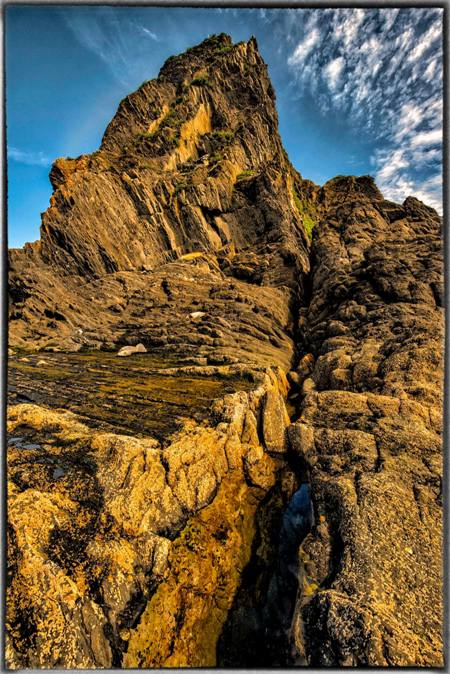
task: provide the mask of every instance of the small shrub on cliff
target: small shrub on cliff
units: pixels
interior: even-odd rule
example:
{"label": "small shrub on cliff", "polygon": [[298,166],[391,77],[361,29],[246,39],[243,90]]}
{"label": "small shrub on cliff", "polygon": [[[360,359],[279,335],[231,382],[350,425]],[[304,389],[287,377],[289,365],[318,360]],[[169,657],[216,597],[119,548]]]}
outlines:
{"label": "small shrub on cliff", "polygon": [[189,187],[189,183],[187,182],[179,182],[181,183],[177,183],[174,188],[174,195],[178,194],[180,192],[185,190]]}
{"label": "small shrub on cliff", "polygon": [[227,143],[231,142],[234,138],[235,134],[234,131],[230,130],[217,130],[219,131],[214,131],[210,134],[211,138],[220,142],[224,144]]}
{"label": "small shrub on cliff", "polygon": [[199,77],[195,77],[191,82],[191,85],[196,86],[211,86],[211,83],[209,79],[205,76],[197,76]]}
{"label": "small shrub on cliff", "polygon": [[222,47],[216,48],[215,53],[221,55],[226,54],[232,51],[233,50],[233,46],[230,46],[226,45]]}
{"label": "small shrub on cliff", "polygon": [[161,122],[158,128],[162,128],[170,126],[174,126],[178,125],[181,121],[176,110],[172,107],[167,113]]}
{"label": "small shrub on cliff", "polygon": [[303,224],[308,235],[311,240],[312,237],[312,233],[313,229],[315,226],[316,222],[307,214],[306,213],[303,217]]}
{"label": "small shrub on cliff", "polygon": [[142,132],[137,134],[137,137],[142,140],[148,139],[152,139],[156,137],[157,133],[155,132]]}
{"label": "small shrub on cliff", "polygon": [[181,135],[179,131],[177,130],[166,137],[167,144],[172,148],[177,146],[179,142]]}
{"label": "small shrub on cliff", "polygon": [[246,170],[238,174],[236,180],[239,181],[249,178],[255,175],[255,171],[253,170]]}
{"label": "small shrub on cliff", "polygon": [[302,202],[299,197],[294,187],[293,189],[293,196],[296,207],[300,214],[303,214],[303,206]]}
{"label": "small shrub on cliff", "polygon": [[210,163],[215,164],[223,160],[224,158],[223,154],[219,152],[215,152],[210,158]]}

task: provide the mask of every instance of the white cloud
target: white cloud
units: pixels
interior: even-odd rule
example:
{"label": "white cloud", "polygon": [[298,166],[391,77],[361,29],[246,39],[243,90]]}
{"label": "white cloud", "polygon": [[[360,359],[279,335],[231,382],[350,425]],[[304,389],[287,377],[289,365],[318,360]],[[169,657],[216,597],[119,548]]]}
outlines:
{"label": "white cloud", "polygon": [[406,160],[404,151],[400,149],[396,149],[392,153],[384,152],[386,153],[381,152],[378,158],[381,168],[377,171],[377,180],[380,184],[384,185],[390,181],[393,176],[397,174],[399,170],[408,166],[408,161]]}
{"label": "white cloud", "polygon": [[[403,149],[381,150],[376,153],[372,161],[375,166],[375,180],[385,198],[402,203],[407,196],[414,196],[437,210],[442,215],[442,172],[441,168],[442,154],[441,149],[424,146],[415,147],[411,144]],[[429,176],[422,177],[423,169],[429,165]],[[416,172],[419,167],[422,171]]]}
{"label": "white cloud", "polygon": [[436,145],[442,143],[443,137],[442,129],[436,129],[431,131],[419,133],[411,138],[411,144],[414,148],[414,146],[429,146]]}
{"label": "white cloud", "polygon": [[153,32],[143,26],[139,26],[139,27],[144,34],[148,36],[153,40],[155,41],[159,41],[159,39],[156,33]]}
{"label": "white cloud", "polygon": [[414,196],[426,204],[436,209],[439,214],[442,215],[443,206],[442,191],[442,177],[439,172],[424,180],[416,180],[403,174],[391,176],[387,182],[383,183],[378,173],[375,177],[377,183],[385,197],[390,200],[401,203],[409,196]]}
{"label": "white cloud", "polygon": [[436,69],[438,65],[437,59],[432,59],[428,64],[423,76],[424,76],[424,78],[427,82],[431,82],[435,73]]}
{"label": "white cloud", "polygon": [[442,28],[440,24],[433,24],[427,31],[419,40],[417,44],[414,48],[410,53],[408,57],[408,61],[416,61],[421,58],[424,53],[430,48],[435,40],[442,39]]}
{"label": "white cloud", "polygon": [[415,131],[416,127],[423,121],[424,116],[421,107],[411,102],[406,102],[401,108],[395,131],[394,138],[396,142],[400,142],[408,135]]}
{"label": "white cloud", "polygon": [[421,183],[414,184],[413,189],[410,193],[428,205],[434,208],[441,216],[443,212],[443,205],[442,190],[443,186],[441,174],[438,174]]}
{"label": "white cloud", "polygon": [[341,38],[345,49],[349,49],[350,47],[357,37],[362,23],[363,23],[365,16],[364,10],[359,8],[360,9],[342,9],[335,12],[334,30],[336,37]]}
{"label": "white cloud", "polygon": [[320,33],[318,29],[314,28],[308,36],[301,42],[297,46],[293,53],[288,59],[288,65],[297,65],[303,62],[308,55],[318,42],[320,38]]}
{"label": "white cloud", "polygon": [[384,26],[385,31],[390,31],[392,28],[396,20],[400,10],[396,8],[390,8],[385,10],[381,10],[380,13],[383,18],[385,23]]}
{"label": "white cloud", "polygon": [[49,166],[51,163],[51,159],[42,152],[38,152],[28,151],[21,150],[15,147],[8,147],[7,154],[8,158],[22,164],[30,165],[45,166]]}
{"label": "white cloud", "polygon": [[373,145],[372,158],[377,181],[384,193],[403,199],[409,194],[428,196],[430,205],[439,202],[442,149],[442,81],[443,59],[442,48],[443,12],[434,8],[376,8],[303,10],[296,41],[297,47],[287,61],[298,89],[299,98],[309,96],[316,106],[319,114],[336,115],[350,127],[355,135],[363,137],[368,145]]}
{"label": "white cloud", "polygon": [[412,148],[410,154],[411,164],[417,166],[421,166],[427,164],[434,164],[442,160],[442,149],[438,147],[420,147]]}
{"label": "white cloud", "polygon": [[361,52],[366,52],[371,55],[375,54],[380,51],[382,46],[378,39],[374,36],[371,36],[368,40],[363,43],[360,48]]}
{"label": "white cloud", "polygon": [[334,90],[336,89],[345,65],[345,61],[343,57],[338,57],[330,62],[325,68],[325,72],[328,82],[330,88]]}

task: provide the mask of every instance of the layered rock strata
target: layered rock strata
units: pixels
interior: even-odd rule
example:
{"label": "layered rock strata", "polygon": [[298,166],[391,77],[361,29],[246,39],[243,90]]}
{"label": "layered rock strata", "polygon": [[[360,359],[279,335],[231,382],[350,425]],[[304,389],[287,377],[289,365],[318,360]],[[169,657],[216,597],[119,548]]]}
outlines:
{"label": "layered rock strata", "polygon": [[49,209],[43,214],[40,241],[10,252],[10,346],[76,350],[82,348],[110,348],[141,342],[148,348],[163,345],[184,355],[187,350],[201,356],[233,354],[243,361],[265,358],[268,363],[288,367],[294,353],[292,309],[301,293],[304,275],[309,272],[308,245],[301,195],[313,187],[302,179],[287,160],[279,138],[273,91],[254,40],[233,46],[228,36],[218,36],[166,63],[157,79],[143,84],[139,90],[122,101],[97,153],[55,162],[50,175],[54,189]]}
{"label": "layered rock strata", "polygon": [[[166,63],[157,80],[147,83],[121,103],[97,153],[74,160],[57,160],[50,175],[55,191],[43,220],[40,242],[10,252],[10,347],[20,351],[11,357],[10,377],[11,403],[9,461],[12,583],[9,596],[10,666],[66,667],[214,665],[217,640],[251,552],[257,509],[285,464],[287,372],[295,355],[295,310],[309,266],[309,240],[296,199],[308,186],[289,164],[279,140],[273,92],[254,40],[234,47],[227,36],[219,36]],[[114,355],[85,353],[93,349],[115,352],[142,342],[148,353],[114,363]],[[49,513],[30,534],[29,523],[40,508]],[[49,410],[41,405],[70,408],[77,416]],[[59,630],[70,615],[73,629]],[[31,541],[24,559],[22,552],[26,540]]]}
{"label": "layered rock strata", "polygon": [[[370,177],[338,177],[319,188],[301,177],[290,164],[279,139],[274,94],[255,40],[235,45],[223,34],[168,60],[158,76],[122,101],[97,153],[55,162],[50,176],[55,190],[42,221],[41,241],[10,252],[10,397],[8,467],[8,663],[10,667],[159,667],[233,665],[438,665],[442,663],[441,608],[442,350],[442,223],[436,212],[410,197],[401,206],[384,200]],[[113,354],[140,343],[147,351],[119,359]],[[290,529],[289,513],[302,524]]]}

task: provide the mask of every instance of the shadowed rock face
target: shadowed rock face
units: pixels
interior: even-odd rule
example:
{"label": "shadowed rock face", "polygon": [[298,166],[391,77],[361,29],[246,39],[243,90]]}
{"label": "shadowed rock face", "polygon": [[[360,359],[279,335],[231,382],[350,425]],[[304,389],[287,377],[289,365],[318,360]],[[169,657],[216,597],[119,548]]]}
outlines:
{"label": "shadowed rock face", "polygon": [[[50,173],[54,192],[42,222],[41,241],[10,252],[10,394],[8,468],[8,662],[10,667],[158,667],[234,665],[438,665],[442,663],[441,513],[443,297],[441,220],[434,210],[410,197],[401,206],[385,200],[370,177],[338,177],[319,187],[301,178],[288,161],[279,139],[273,91],[255,41],[235,45],[223,34],[168,60],[156,78],[122,101],[95,154],[56,161]],[[117,359],[118,349],[143,343],[148,352]]]}

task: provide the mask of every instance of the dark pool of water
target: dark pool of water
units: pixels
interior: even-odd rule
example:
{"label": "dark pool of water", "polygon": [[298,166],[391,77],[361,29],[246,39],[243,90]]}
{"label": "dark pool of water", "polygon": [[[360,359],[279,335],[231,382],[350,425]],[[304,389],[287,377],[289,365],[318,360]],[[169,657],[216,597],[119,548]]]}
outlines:
{"label": "dark pool of water", "polygon": [[298,550],[299,546],[311,529],[313,522],[313,511],[310,493],[310,485],[306,482],[301,484],[300,488],[296,491],[290,500],[283,514],[282,525],[279,542],[279,556],[283,559],[288,571],[297,575],[298,567]]}

